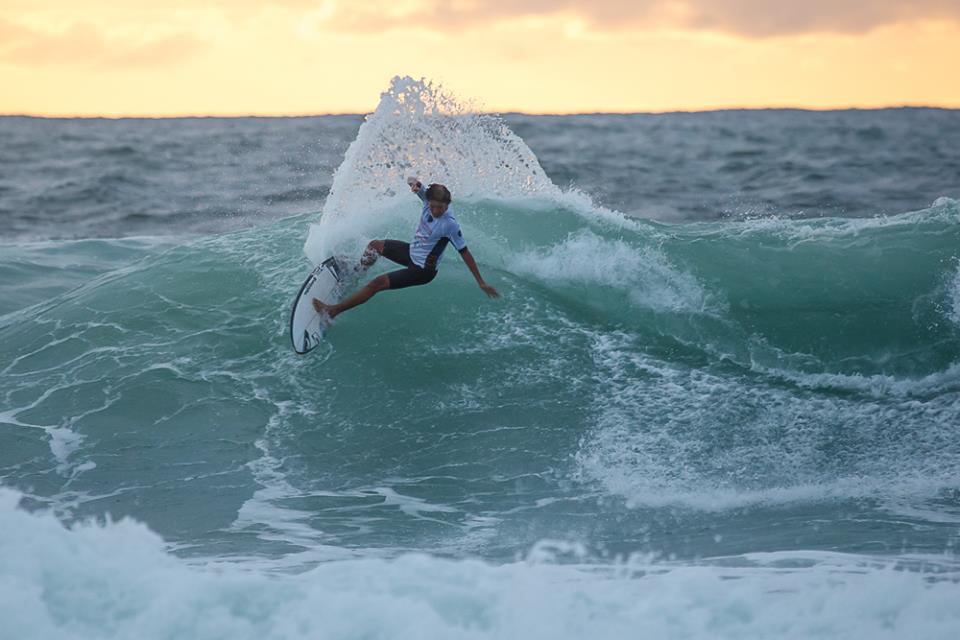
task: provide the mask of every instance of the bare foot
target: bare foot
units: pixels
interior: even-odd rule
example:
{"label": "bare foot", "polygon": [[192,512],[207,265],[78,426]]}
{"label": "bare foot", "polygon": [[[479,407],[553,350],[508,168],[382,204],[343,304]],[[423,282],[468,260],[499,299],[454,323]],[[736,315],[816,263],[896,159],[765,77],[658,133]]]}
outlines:
{"label": "bare foot", "polygon": [[335,315],[336,315],[333,309],[333,305],[327,305],[315,297],[312,302],[314,308],[319,314],[324,315],[329,319],[332,320]]}

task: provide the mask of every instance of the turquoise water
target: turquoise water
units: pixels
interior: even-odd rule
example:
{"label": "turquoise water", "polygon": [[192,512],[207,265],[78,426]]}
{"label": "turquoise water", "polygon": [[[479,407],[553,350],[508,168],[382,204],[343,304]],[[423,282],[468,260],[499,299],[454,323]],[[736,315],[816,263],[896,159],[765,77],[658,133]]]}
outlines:
{"label": "turquoise water", "polygon": [[[557,186],[531,149],[498,119],[441,111],[428,87],[398,84],[360,129],[334,176],[323,209],[205,232],[44,239],[9,236],[0,252],[0,609],[15,637],[371,637],[861,637],[953,638],[960,629],[956,547],[960,530],[960,202],[949,196],[891,215],[819,217],[747,215],[678,223],[626,216],[578,189]],[[315,254],[358,250],[372,236],[407,238],[419,209],[415,198],[403,192],[403,177],[424,167],[451,186],[465,237],[501,300],[486,300],[454,253],[431,286],[381,294],[335,321],[325,344],[305,358],[293,354],[287,334],[289,305]]]}

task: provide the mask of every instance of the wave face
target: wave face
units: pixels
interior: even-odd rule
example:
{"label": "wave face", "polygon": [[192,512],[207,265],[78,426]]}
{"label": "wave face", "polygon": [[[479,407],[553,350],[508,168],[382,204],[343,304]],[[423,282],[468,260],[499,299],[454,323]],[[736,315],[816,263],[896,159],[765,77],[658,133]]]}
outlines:
{"label": "wave face", "polygon": [[[626,216],[548,178],[536,154],[499,119],[476,114],[432,84],[397,78],[359,130],[332,179],[323,210],[209,235],[4,241],[0,255],[0,484],[0,589],[6,618],[22,623],[22,638],[67,631],[77,637],[170,637],[173,621],[151,606],[159,598],[182,613],[194,637],[295,637],[317,611],[364,610],[327,627],[330,637],[384,637],[397,629],[416,637],[582,637],[588,623],[602,637],[623,637],[626,629],[680,637],[884,637],[956,635],[956,555],[960,495],[960,201],[946,196],[919,210],[867,217],[731,217],[676,224]],[[313,261],[335,251],[355,254],[373,237],[409,238],[420,206],[403,182],[410,173],[450,185],[467,242],[503,299],[487,301],[455,254],[430,286],[383,294],[337,320],[325,345],[305,359],[292,354],[287,335],[289,301]],[[70,585],[104,585],[86,600]]]}

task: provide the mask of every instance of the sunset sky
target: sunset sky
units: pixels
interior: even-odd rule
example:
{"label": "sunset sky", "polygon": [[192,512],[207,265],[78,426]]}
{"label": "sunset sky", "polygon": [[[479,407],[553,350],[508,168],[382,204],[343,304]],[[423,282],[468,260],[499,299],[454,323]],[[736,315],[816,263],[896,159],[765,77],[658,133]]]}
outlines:
{"label": "sunset sky", "polygon": [[918,105],[960,107],[960,0],[784,0],[780,2],[756,0],[271,0],[0,0],[0,113],[50,115],[269,115],[370,112],[394,75],[432,78],[486,110],[544,113],[696,110],[729,107],[797,106],[813,108]]}

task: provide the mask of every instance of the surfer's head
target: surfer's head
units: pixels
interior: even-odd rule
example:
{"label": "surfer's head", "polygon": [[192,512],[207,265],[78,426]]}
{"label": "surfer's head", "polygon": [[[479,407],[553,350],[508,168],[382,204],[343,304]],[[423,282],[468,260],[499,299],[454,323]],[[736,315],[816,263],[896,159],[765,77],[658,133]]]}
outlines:
{"label": "surfer's head", "polygon": [[443,215],[446,211],[451,201],[451,195],[449,190],[444,185],[435,183],[430,185],[426,191],[426,198],[432,215],[437,218]]}

